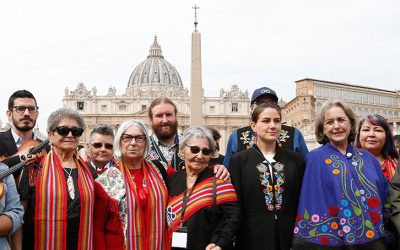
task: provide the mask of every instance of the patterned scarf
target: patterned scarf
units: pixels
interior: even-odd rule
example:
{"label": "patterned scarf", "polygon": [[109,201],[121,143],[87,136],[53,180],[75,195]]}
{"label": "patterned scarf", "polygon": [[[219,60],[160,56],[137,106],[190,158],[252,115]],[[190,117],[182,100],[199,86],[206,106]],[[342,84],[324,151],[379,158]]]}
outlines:
{"label": "patterned scarf", "polygon": [[[183,222],[184,222],[194,214],[201,209],[207,206],[212,208],[213,192],[213,176],[206,179],[195,185],[191,194],[188,200]],[[183,193],[179,195],[171,198],[168,203],[167,210],[167,221],[169,226],[168,230],[169,236],[180,227],[181,221],[182,208],[183,198]],[[227,202],[238,201],[237,196],[234,188],[232,184],[221,180],[217,179],[216,194],[216,201],[217,205]]]}
{"label": "patterned scarf", "polygon": [[143,213],[139,204],[139,197],[136,189],[136,185],[126,165],[121,160],[120,165],[120,170],[124,178],[126,192],[127,214],[127,221],[126,236],[125,249],[132,250],[141,250],[166,249],[167,243],[165,217],[165,210],[168,196],[168,192],[160,173],[156,167],[149,161],[143,160],[141,166],[143,171],[144,179],[148,189],[147,206],[146,213]]}
{"label": "patterned scarf", "polygon": [[[38,175],[36,193],[35,222],[35,250],[42,249],[66,249],[67,223],[67,200],[68,194],[62,164],[53,149],[42,161],[42,171]],[[93,249],[93,225],[94,189],[94,181],[88,166],[84,162],[81,158],[74,158],[78,173],[78,187],[80,195],[80,221],[78,243],[78,249],[87,250]]]}
{"label": "patterned scarf", "polygon": [[328,142],[324,145],[314,150],[307,155],[305,172],[302,184],[300,197],[294,230],[295,237],[311,243],[327,246],[346,246],[369,243],[380,238],[384,237],[384,227],[382,217],[383,204],[389,191],[387,182],[375,157],[361,149],[355,148],[351,145],[347,146],[345,155]]}
{"label": "patterned scarf", "polygon": [[384,161],[381,165],[382,170],[387,180],[390,182],[390,181],[394,175],[397,167],[397,161],[394,159],[388,158],[384,160]]}

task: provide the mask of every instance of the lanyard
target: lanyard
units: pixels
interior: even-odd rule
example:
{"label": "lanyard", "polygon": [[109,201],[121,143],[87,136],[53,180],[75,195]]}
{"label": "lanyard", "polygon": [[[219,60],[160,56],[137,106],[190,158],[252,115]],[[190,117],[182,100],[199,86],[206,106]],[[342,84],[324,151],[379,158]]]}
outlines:
{"label": "lanyard", "polygon": [[[167,164],[169,163],[161,151],[153,137],[151,135],[151,142],[154,147],[154,148],[156,152],[159,156],[161,159],[161,161],[165,162]],[[174,151],[173,158],[171,161],[171,164],[174,169],[177,170],[178,170],[177,161],[176,156],[177,158],[177,150],[179,150],[179,148],[178,148]]]}
{"label": "lanyard", "polygon": [[151,142],[154,147],[155,150],[163,162],[168,163],[168,162],[162,153],[158,146],[153,137],[151,137]]}
{"label": "lanyard", "polygon": [[183,198],[182,203],[182,209],[180,221],[181,221],[181,227],[183,226],[184,220],[184,216],[188,201],[193,191],[194,187],[194,184],[188,195],[187,197],[187,189],[185,189]]}

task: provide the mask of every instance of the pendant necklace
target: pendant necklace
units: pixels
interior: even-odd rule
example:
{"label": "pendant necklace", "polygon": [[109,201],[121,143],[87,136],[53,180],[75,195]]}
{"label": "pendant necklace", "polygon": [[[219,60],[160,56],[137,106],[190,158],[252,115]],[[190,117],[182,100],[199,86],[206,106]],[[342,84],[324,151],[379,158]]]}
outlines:
{"label": "pendant necklace", "polygon": [[75,190],[72,175],[71,177],[72,171],[73,169],[71,168],[69,173],[65,168],[63,168],[66,173],[68,174],[67,181],[67,187],[69,195],[72,200],[74,200],[75,196]]}

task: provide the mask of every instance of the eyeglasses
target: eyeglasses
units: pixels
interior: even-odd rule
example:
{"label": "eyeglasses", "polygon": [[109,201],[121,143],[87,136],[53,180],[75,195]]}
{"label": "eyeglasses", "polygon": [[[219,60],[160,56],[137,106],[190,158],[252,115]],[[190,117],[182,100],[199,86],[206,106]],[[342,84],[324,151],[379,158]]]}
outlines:
{"label": "eyeglasses", "polygon": [[187,144],[184,145],[188,147],[189,147],[191,152],[191,153],[196,154],[200,152],[201,151],[203,155],[206,155],[207,156],[211,154],[212,152],[213,151],[209,148],[201,148],[197,146],[191,146]]}
{"label": "eyeglasses", "polygon": [[66,126],[59,126],[55,128],[54,127],[53,132],[56,131],[59,135],[63,136],[67,136],[71,131],[73,137],[79,137],[83,134],[84,130],[83,128],[75,127],[70,128]]}
{"label": "eyeglasses", "polygon": [[38,106],[14,106],[13,109],[15,109],[17,113],[24,113],[27,108],[29,113],[37,112],[39,108]]}
{"label": "eyeglasses", "polygon": [[113,149],[113,144],[107,143],[91,143],[91,144],[94,148],[99,149],[103,147],[106,149],[111,150]]}
{"label": "eyeglasses", "polygon": [[126,143],[130,143],[134,138],[136,143],[142,143],[146,140],[146,136],[142,134],[143,135],[137,135],[135,136],[127,134],[122,134],[121,139]]}

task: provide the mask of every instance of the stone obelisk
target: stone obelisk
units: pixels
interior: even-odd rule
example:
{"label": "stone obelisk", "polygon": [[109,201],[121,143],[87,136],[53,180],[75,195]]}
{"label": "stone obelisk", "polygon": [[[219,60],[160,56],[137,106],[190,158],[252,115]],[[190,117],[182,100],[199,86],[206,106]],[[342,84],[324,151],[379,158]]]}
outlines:
{"label": "stone obelisk", "polygon": [[204,125],[203,110],[203,97],[202,78],[201,55],[201,34],[197,30],[197,23],[198,25],[197,16],[197,10],[200,8],[195,5],[193,8],[195,11],[195,23],[194,21],[195,29],[192,35],[192,39],[191,62],[191,73],[190,96],[190,125]]}

